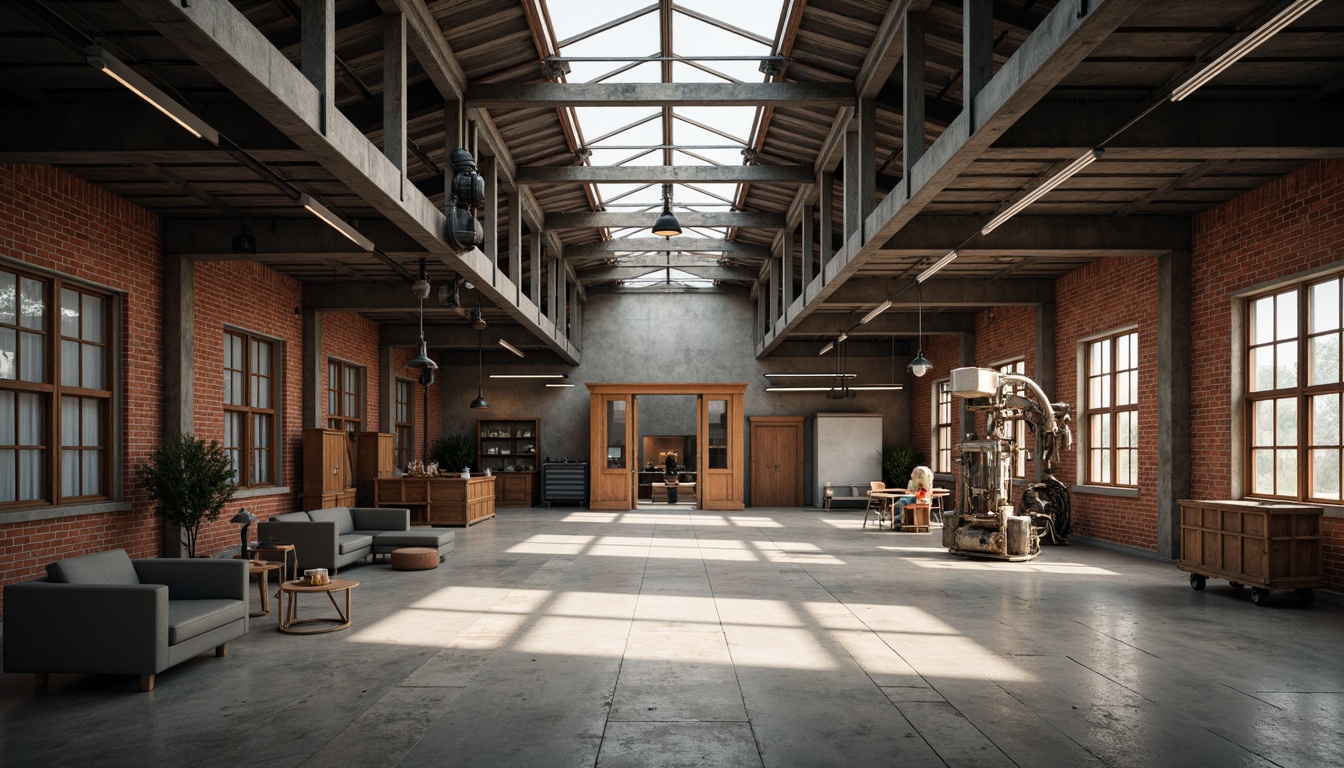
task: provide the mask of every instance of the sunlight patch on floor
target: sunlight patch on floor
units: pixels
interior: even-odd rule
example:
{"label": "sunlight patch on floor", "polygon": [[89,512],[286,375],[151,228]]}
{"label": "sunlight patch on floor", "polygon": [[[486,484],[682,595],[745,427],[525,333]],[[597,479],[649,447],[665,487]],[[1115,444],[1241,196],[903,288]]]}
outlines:
{"label": "sunlight patch on floor", "polygon": [[1115,571],[1079,563],[1062,563],[1033,561],[1017,562],[1009,562],[992,559],[981,560],[965,559],[959,556],[951,556],[944,559],[909,558],[904,561],[927,569],[968,570],[981,570],[1048,573],[1067,575],[1100,575],[1119,576]]}

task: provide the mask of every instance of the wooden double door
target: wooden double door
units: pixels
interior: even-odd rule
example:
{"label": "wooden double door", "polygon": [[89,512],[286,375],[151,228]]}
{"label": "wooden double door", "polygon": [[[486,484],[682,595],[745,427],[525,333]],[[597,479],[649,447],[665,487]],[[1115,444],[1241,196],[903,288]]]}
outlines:
{"label": "wooden double door", "polygon": [[752,506],[802,506],[804,499],[803,476],[803,417],[750,417],[751,452],[751,492]]}
{"label": "wooden double door", "polygon": [[743,395],[747,385],[743,383],[696,384],[653,383],[590,383],[590,450],[591,472],[589,507],[593,509],[627,510],[636,508],[638,477],[638,395],[697,395],[697,446],[695,499],[699,508],[706,510],[742,510],[745,506],[745,483]]}

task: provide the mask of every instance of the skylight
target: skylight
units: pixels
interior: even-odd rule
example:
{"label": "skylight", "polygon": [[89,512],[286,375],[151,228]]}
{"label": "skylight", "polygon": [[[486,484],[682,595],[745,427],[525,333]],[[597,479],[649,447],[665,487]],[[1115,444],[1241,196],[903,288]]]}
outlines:
{"label": "skylight", "polygon": [[[751,0],[744,2],[705,0],[546,0],[553,30],[560,43],[559,56],[569,61],[571,70],[564,80],[571,83],[600,82],[762,82],[761,59],[773,55],[772,44],[783,8],[783,0]],[[580,107],[573,110],[592,165],[676,166],[741,165],[757,115],[757,107]],[[647,211],[653,214],[662,207],[662,190],[659,184],[601,184],[593,185],[599,205],[612,211]],[[737,184],[674,184],[672,192],[674,211],[729,211],[739,192]],[[684,227],[684,237],[725,238],[726,228]],[[671,9],[670,50],[663,51],[660,8],[666,2]],[[611,237],[648,237],[647,229],[612,230]]]}

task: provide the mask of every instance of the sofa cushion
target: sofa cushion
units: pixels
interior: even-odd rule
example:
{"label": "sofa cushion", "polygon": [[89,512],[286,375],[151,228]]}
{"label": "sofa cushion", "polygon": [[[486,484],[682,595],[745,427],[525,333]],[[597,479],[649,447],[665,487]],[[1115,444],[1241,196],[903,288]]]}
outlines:
{"label": "sofa cushion", "polygon": [[272,517],[269,521],[280,522],[311,522],[308,512],[301,511],[297,512],[283,514]]}
{"label": "sofa cushion", "polygon": [[45,566],[51,582],[77,584],[105,584],[134,585],[140,582],[130,558],[124,550],[116,549],[58,561]]}
{"label": "sofa cushion", "polygon": [[373,543],[373,537],[368,535],[353,533],[338,536],[338,552],[343,555],[355,552],[362,549],[367,549],[371,547]]}
{"label": "sofa cushion", "polygon": [[220,599],[194,599],[190,600],[168,600],[168,644],[172,646],[246,617],[246,603],[238,600]]}
{"label": "sofa cushion", "polygon": [[311,521],[335,521],[338,534],[352,534],[355,530],[353,519],[348,508],[344,507],[331,508],[312,510],[307,513]]}
{"label": "sofa cushion", "polygon": [[424,530],[385,532],[377,534],[374,538],[374,544],[380,548],[387,547],[395,548],[410,547],[432,547],[437,549],[453,542],[455,538],[455,532],[446,530],[429,529]]}

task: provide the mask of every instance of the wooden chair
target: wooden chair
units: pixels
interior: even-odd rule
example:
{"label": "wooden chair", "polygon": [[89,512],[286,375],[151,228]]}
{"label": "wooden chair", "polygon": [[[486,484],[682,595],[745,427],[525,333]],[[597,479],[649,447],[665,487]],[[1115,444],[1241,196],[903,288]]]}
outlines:
{"label": "wooden chair", "polygon": [[871,481],[868,493],[868,502],[865,511],[865,516],[862,528],[866,528],[869,517],[875,512],[877,513],[879,529],[886,515],[886,508],[885,499],[879,497],[873,494],[885,491],[885,483],[881,481]]}

